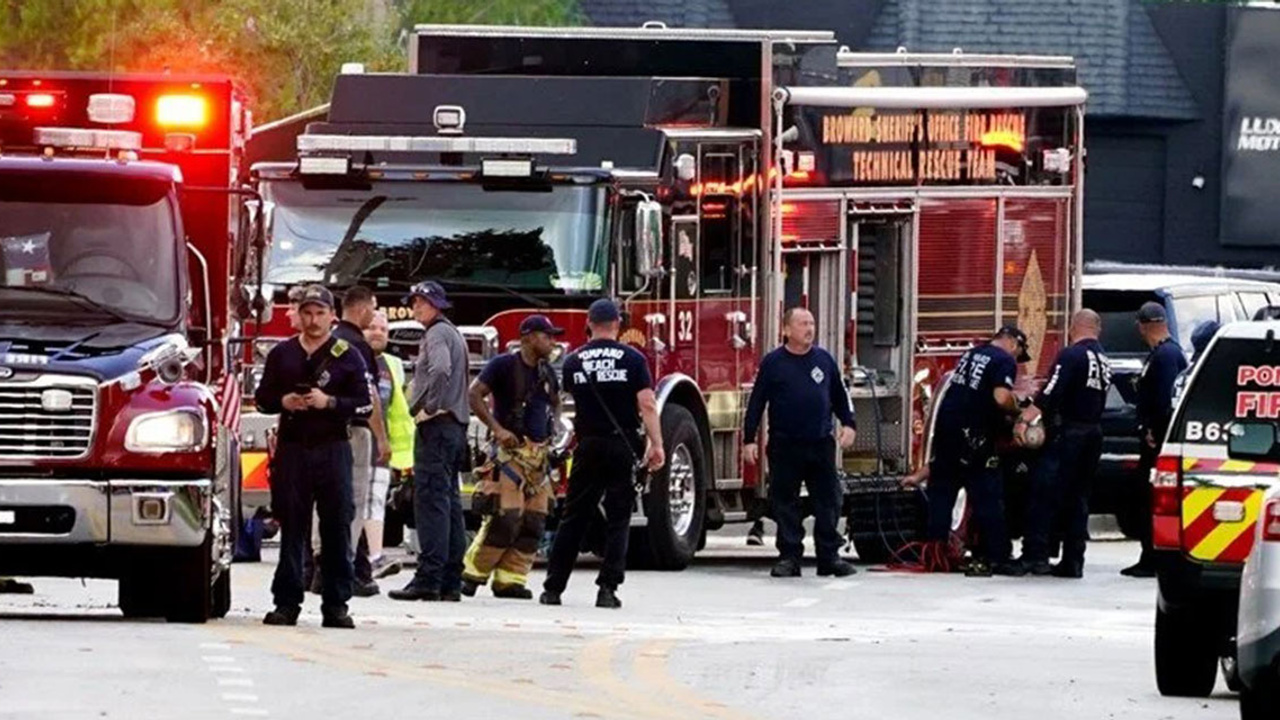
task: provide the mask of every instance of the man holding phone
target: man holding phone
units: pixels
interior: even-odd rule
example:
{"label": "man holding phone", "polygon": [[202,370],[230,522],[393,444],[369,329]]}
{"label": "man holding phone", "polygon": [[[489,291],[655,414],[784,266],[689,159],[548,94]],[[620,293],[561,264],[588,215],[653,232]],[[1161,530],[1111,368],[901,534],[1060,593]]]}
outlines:
{"label": "man holding phone", "polygon": [[314,284],[304,290],[297,310],[301,334],[274,347],[267,356],[262,379],[254,396],[260,411],[280,415],[277,450],[271,465],[272,506],[281,526],[281,552],[272,588],[276,608],[263,619],[267,625],[296,625],[304,595],[303,570],[313,505],[318,513],[322,543],[323,627],[350,628],[355,626],[346,606],[352,594],[353,565],[349,552],[354,506],[352,491],[352,453],[349,438],[351,419],[370,415],[372,404],[364,361],[347,343],[332,336],[334,296],[325,288]]}

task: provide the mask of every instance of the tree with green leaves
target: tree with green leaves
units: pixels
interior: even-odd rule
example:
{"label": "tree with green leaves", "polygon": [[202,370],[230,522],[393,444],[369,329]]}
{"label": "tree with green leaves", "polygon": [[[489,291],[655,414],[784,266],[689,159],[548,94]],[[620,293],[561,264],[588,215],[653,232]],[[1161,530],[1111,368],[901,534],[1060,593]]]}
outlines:
{"label": "tree with green leaves", "polygon": [[576,0],[38,0],[0,0],[0,67],[15,69],[49,69],[226,73],[239,79],[250,93],[256,117],[267,121],[325,103],[342,62],[363,62],[369,70],[397,70],[406,68],[405,49],[408,32],[418,23],[460,23],[546,25],[580,23]]}

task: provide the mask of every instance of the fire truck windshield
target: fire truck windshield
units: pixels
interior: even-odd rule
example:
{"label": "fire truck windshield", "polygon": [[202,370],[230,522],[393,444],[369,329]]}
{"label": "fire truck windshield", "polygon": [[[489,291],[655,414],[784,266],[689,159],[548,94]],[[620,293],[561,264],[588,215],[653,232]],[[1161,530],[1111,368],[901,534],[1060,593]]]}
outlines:
{"label": "fire truck windshield", "polygon": [[178,244],[172,184],[159,179],[54,170],[38,173],[0,170],[0,317],[7,319],[98,316],[147,324],[173,325],[179,317]]}
{"label": "fire truck windshield", "polygon": [[526,292],[598,293],[603,287],[607,255],[605,225],[606,200],[604,187],[559,185],[540,191],[491,191],[472,183],[378,182],[368,191],[306,189],[294,182],[270,182],[266,197],[276,204],[272,224],[272,254],[265,278],[275,286],[317,282],[339,287],[360,283],[402,285],[426,278]]}

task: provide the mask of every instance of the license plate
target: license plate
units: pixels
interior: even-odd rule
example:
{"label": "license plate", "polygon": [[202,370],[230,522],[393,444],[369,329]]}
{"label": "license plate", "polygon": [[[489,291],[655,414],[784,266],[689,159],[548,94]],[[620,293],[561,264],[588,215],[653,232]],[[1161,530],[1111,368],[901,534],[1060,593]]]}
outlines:
{"label": "license plate", "polygon": [[0,510],[0,526],[7,525],[12,525],[16,524],[16,512],[9,510]]}
{"label": "license plate", "polygon": [[1242,522],[1246,516],[1246,512],[1244,503],[1236,501],[1219,501],[1214,504],[1213,513],[1214,520],[1219,522],[1234,523]]}

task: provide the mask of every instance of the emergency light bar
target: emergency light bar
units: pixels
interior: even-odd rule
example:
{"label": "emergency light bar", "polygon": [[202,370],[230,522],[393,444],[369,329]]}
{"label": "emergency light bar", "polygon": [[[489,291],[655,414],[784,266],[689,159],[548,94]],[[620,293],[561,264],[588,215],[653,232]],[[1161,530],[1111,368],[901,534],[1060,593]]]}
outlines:
{"label": "emergency light bar", "polygon": [[308,135],[300,135],[297,139],[297,150],[301,153],[335,151],[358,152],[413,153],[465,153],[571,155],[576,154],[576,140],[555,138],[511,138],[404,136]]}
{"label": "emergency light bar", "polygon": [[36,145],[52,147],[114,150],[139,150],[142,146],[142,133],[130,131],[68,128],[38,128],[34,129],[33,138]]}

